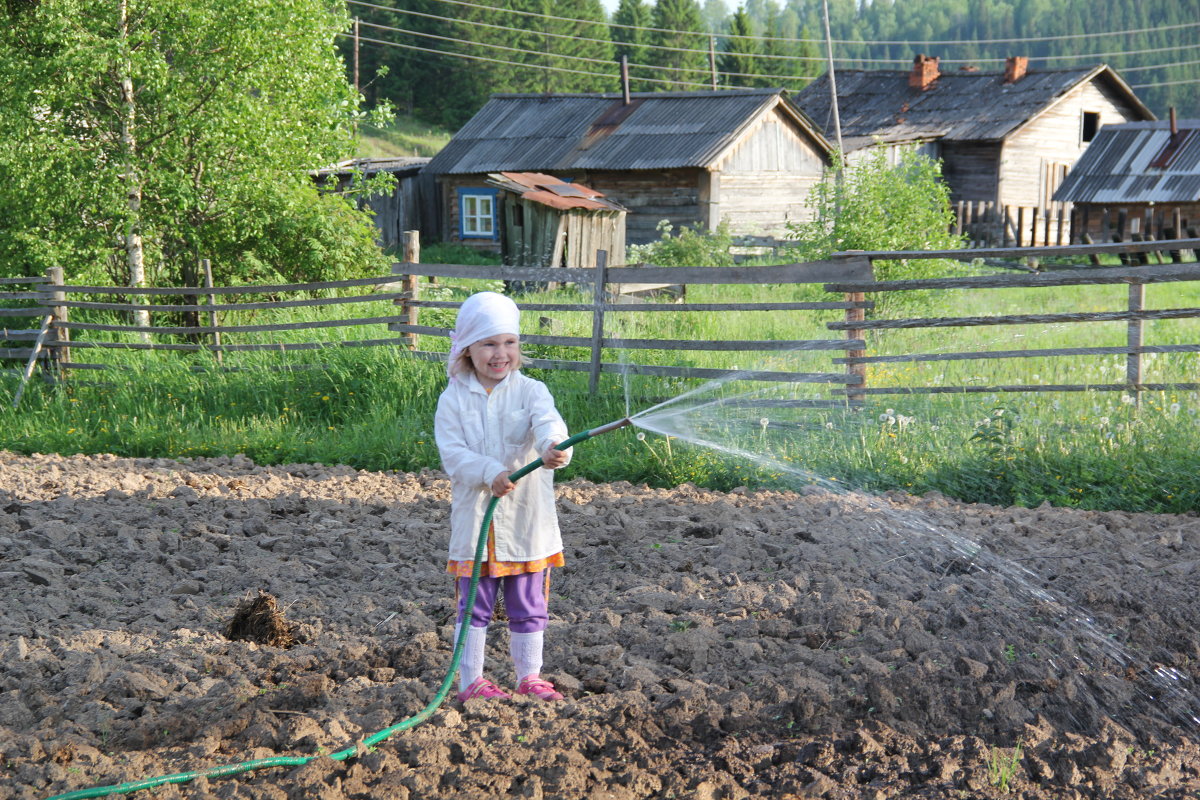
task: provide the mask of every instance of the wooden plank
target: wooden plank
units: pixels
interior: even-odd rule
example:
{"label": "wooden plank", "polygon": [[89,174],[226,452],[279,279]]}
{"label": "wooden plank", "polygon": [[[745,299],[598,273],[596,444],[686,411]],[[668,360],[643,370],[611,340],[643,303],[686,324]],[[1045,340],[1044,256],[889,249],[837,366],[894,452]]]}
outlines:
{"label": "wooden plank", "polygon": [[1160,383],[1133,385],[1122,383],[1114,384],[1022,385],[971,386],[931,387],[878,387],[853,390],[865,394],[881,395],[958,394],[1000,393],[1021,392],[1045,392],[1140,391],[1189,391],[1200,389],[1200,383]]}
{"label": "wooden plank", "polygon": [[[862,340],[842,339],[820,340],[740,340],[710,341],[601,338],[601,348],[649,350],[734,351],[845,350],[866,347]],[[592,347],[593,341],[592,337],[574,336],[555,336],[535,334],[524,334],[520,337],[523,343],[588,348]],[[391,324],[389,330],[400,332],[448,337],[450,329],[434,327]]]}
{"label": "wooden plank", "polygon": [[[621,311],[688,312],[739,311],[831,310],[842,310],[851,308],[874,309],[875,301],[863,301],[858,303],[837,302],[725,303],[699,303],[695,304],[681,303],[609,303],[602,306],[606,312]],[[521,303],[521,310],[534,311],[587,312],[593,307],[579,304]],[[412,305],[431,308],[459,308],[461,301],[414,301]]]}
{"label": "wooden plank", "polygon": [[[685,267],[627,266],[608,269],[609,282],[625,284],[642,283],[715,285],[744,284],[820,283],[829,280],[869,280],[873,274],[868,259],[855,252],[835,260],[767,266],[743,267]],[[592,269],[560,268],[553,269],[514,267],[503,270],[506,279],[522,281],[558,281],[590,283],[594,280]],[[394,270],[402,269],[413,274],[460,278],[495,279],[498,274],[497,267],[398,263],[393,265]]]}
{"label": "wooden plank", "polygon": [[[5,328],[0,330],[0,340],[11,340],[16,341],[36,339],[41,332],[37,329],[9,329]],[[44,316],[46,312],[43,309],[41,313]]]}
{"label": "wooden plank", "polygon": [[[1128,355],[1132,349],[1127,346],[1107,347],[1041,349],[942,353],[924,353],[838,358],[830,359],[833,364],[850,363],[868,364],[873,363],[902,363],[1047,357],[1105,355]],[[1200,345],[1142,345],[1138,350],[1142,353],[1200,353]]]}
{"label": "wooden plank", "polygon": [[[0,359],[15,359],[24,360],[29,358],[35,351],[33,347],[27,348],[0,348]],[[43,350],[37,352],[36,358],[45,358],[49,355]]]}
{"label": "wooden plank", "polygon": [[[747,381],[772,382],[806,382],[828,384],[843,384],[847,382],[846,375],[839,373],[804,373],[769,371],[752,371],[710,368],[682,367],[601,362],[601,372],[621,374],[703,379],[707,380],[729,378]],[[592,368],[590,362],[532,358],[527,360],[528,366],[541,369],[561,369],[566,371],[587,372]],[[446,353],[434,351],[412,351],[407,354],[420,360],[445,363]]]}
{"label": "wooden plank", "polygon": [[253,285],[209,288],[203,287],[179,287],[175,288],[71,285],[53,285],[45,287],[45,291],[57,291],[69,294],[90,294],[172,296],[192,296],[212,294],[275,294],[279,293],[390,284],[400,282],[403,276],[394,275],[368,278],[295,284]]}
{"label": "wooden plank", "polygon": [[191,312],[269,310],[289,308],[336,305],[382,301],[392,301],[404,298],[404,293],[397,292],[327,298],[313,298],[301,300],[265,302],[192,305],[164,305],[113,303],[106,303],[87,301],[65,301],[58,304],[64,307],[95,310],[145,311],[156,312]]}
{"label": "wooden plank", "polygon": [[[380,346],[401,346],[407,343],[402,338],[395,337],[382,339],[330,341],[323,342],[222,345],[220,349],[224,352],[253,351],[300,351],[339,347]],[[187,352],[210,351],[215,349],[208,345],[161,343],[136,343],[73,341],[72,348],[180,351]]]}
{"label": "wooden plank", "polygon": [[[254,325],[220,326],[222,332],[257,332],[316,329],[392,323],[401,318],[396,316],[353,318],[349,319]],[[165,335],[212,334],[216,329],[209,326],[162,326],[127,326],[92,323],[67,322],[60,325],[64,328],[82,330],[110,331],[132,333],[148,333]]]}
{"label": "wooden plank", "polygon": [[1195,263],[1186,265],[1168,265],[1141,267],[1090,268],[1085,270],[1032,273],[1011,273],[956,278],[842,282],[825,284],[823,288],[831,292],[857,292],[902,291],[932,289],[1030,288],[1075,285],[1174,282],[1200,280],[1200,264]]}
{"label": "wooden plank", "polygon": [[1131,320],[1182,319],[1200,317],[1200,307],[1134,312],[1089,312],[1030,315],[1012,315],[992,317],[933,318],[923,319],[873,320],[855,323],[837,322],[825,323],[830,330],[847,330],[852,326],[863,329],[898,329],[987,326],[995,325],[1048,324],[1075,322],[1127,322]]}
{"label": "wooden plank", "polygon": [[30,351],[21,380],[12,402],[12,408],[17,408],[36,364],[46,338],[51,330],[51,324],[55,317],[51,314],[46,314],[34,344]]}
{"label": "wooden plank", "polygon": [[1031,256],[1045,258],[1145,252],[1170,249],[1174,247],[1189,249],[1200,248],[1200,237],[1166,242],[1126,242],[1046,247],[1008,248],[987,247],[932,251],[855,251],[854,255],[860,255],[872,260],[924,259],[937,259],[942,258],[966,261],[971,261],[978,257],[1003,257],[1017,259]]}
{"label": "wooden plank", "polygon": [[0,278],[0,285],[13,285],[36,284],[42,284],[50,282],[48,278],[44,276],[32,276],[28,277],[18,277]]}
{"label": "wooden plank", "polygon": [[46,309],[44,308],[0,308],[0,317],[40,317],[46,313]]}
{"label": "wooden plank", "polygon": [[45,300],[48,293],[43,291],[37,291],[17,292],[0,292],[0,302],[14,300]]}

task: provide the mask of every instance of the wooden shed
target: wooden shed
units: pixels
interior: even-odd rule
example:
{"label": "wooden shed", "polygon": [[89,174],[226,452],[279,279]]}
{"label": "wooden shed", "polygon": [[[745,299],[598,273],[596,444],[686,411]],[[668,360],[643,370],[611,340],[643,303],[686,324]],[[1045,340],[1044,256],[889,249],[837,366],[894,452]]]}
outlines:
{"label": "wooden shed", "polygon": [[808,190],[822,179],[833,150],[824,135],[777,88],[713,91],[616,94],[495,94],[426,167],[440,188],[441,238],[496,250],[500,246],[494,186],[488,184],[488,175],[503,172],[539,172],[589,186],[627,210],[626,227],[630,243],[645,243],[659,238],[659,221],[711,230],[724,220],[736,234],[778,235],[785,232],[787,222],[808,219]]}
{"label": "wooden shed", "polygon": [[423,210],[424,197],[430,190],[422,185],[422,171],[431,159],[427,157],[395,157],[391,158],[363,158],[346,160],[315,172],[314,177],[325,186],[332,181],[334,190],[341,191],[347,187],[355,174],[370,176],[387,172],[395,177],[395,185],[390,193],[360,198],[359,205],[372,211],[375,225],[379,232],[378,241],[382,248],[402,246],[404,231],[423,229],[422,221],[430,212]]}
{"label": "wooden shed", "polygon": [[[1105,65],[1063,70],[1029,70],[1026,57],[1009,57],[1004,71],[981,71],[970,68],[941,72],[938,59],[918,54],[910,71],[839,70],[836,75],[838,109],[844,147],[850,157],[869,148],[884,147],[892,151],[917,148],[943,161],[943,176],[951,191],[951,200],[1006,206],[1048,207],[1058,186],[1104,125],[1154,119],[1154,115],[1112,69]],[[796,95],[796,103],[830,135],[834,120],[828,75],[823,75]]]}
{"label": "wooden shed", "polygon": [[594,267],[599,249],[608,253],[608,266],[624,264],[626,209],[589,187],[544,174],[503,172],[488,175],[488,184],[498,189],[501,251],[505,265],[549,267]]}
{"label": "wooden shed", "polygon": [[1135,122],[1103,127],[1094,141],[1057,191],[1055,200],[1073,203],[1075,239],[1085,232],[1095,241],[1126,240],[1135,235],[1151,235],[1158,239],[1195,237],[1200,226],[1200,119],[1178,120]]}

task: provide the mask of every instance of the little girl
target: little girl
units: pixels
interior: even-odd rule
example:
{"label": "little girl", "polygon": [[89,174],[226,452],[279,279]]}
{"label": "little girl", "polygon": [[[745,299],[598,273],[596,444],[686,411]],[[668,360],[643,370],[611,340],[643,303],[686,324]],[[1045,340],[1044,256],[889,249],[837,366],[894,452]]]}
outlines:
{"label": "little girl", "polygon": [[[451,524],[448,571],[457,578],[458,614],[454,641],[468,616],[469,628],[460,665],[460,701],[511,696],[482,675],[487,627],[501,586],[509,622],[510,650],[518,681],[516,692],[554,702],[563,698],[551,683],[541,677],[543,638],[548,619],[547,600],[550,568],[564,565],[551,471],[568,463],[571,453],[555,449],[569,434],[545,385],[520,373],[519,309],[511,299],[491,291],[469,296],[458,312],[447,368],[449,382],[439,399],[435,419],[435,436],[441,459],[452,485]],[[479,530],[492,496],[507,498],[496,507],[488,534],[487,551],[473,609],[465,609]],[[545,465],[514,485],[508,475],[540,456]]]}

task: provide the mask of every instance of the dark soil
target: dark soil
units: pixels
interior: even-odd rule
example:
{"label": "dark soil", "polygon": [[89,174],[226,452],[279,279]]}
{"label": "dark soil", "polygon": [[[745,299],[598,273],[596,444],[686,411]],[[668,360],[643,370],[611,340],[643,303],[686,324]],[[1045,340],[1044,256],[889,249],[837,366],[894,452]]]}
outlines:
{"label": "dark soil", "polygon": [[[528,699],[444,705],[428,722],[343,762],[317,756],[307,764],[155,789],[155,798],[660,798],[1195,798],[1200,796],[1200,727],[1196,685],[1200,672],[1200,518],[964,505],[938,497],[652,489],[576,482],[558,488],[568,567],[554,574],[545,671],[568,697],[556,705]],[[241,457],[184,461],[0,455],[0,798],[32,798],[280,755],[319,756],[338,751],[420,710],[433,696],[449,664],[453,589],[444,569],[450,487],[442,474],[372,473],[313,465],[262,468]],[[238,607],[274,599],[275,645],[226,638]],[[496,623],[489,641],[490,677],[511,685],[505,626]]]}

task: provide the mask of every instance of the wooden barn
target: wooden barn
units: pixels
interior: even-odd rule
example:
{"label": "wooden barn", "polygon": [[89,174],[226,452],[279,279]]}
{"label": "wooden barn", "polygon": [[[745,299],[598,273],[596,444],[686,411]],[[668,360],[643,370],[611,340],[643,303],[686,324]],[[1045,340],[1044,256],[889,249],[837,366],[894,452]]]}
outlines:
{"label": "wooden barn", "polygon": [[[984,72],[970,68],[941,72],[938,59],[918,55],[910,71],[839,70],[836,74],[838,108],[843,144],[848,157],[872,147],[885,147],[894,152],[916,148],[943,161],[943,176],[951,191],[951,200],[1004,206],[1046,208],[1066,175],[1105,125],[1155,119],[1129,86],[1107,65],[1065,70],[1029,70],[1026,57],[1009,57],[1004,72]],[[824,74],[797,95],[795,101],[829,136],[833,136],[834,122],[828,76]]]}
{"label": "wooden barn", "polygon": [[1200,120],[1176,120],[1173,113],[1170,121],[1134,122],[1103,127],[1088,150],[1071,171],[1055,195],[1055,200],[1073,203],[1076,238],[1085,232],[1095,241],[1124,240],[1137,235],[1151,235],[1157,239],[1195,237],[1200,227]]}
{"label": "wooden barn", "polygon": [[440,239],[495,249],[499,245],[495,186],[488,185],[488,174],[504,172],[541,172],[586,185],[628,210],[625,227],[631,244],[657,240],[659,221],[712,229],[725,219],[734,233],[757,235],[783,234],[786,222],[805,219],[807,194],[830,163],[832,148],[824,136],[778,89],[616,94],[495,94],[426,167],[439,189]]}
{"label": "wooden barn", "polygon": [[345,189],[357,172],[369,177],[381,173],[391,173],[395,178],[395,185],[390,193],[361,199],[359,205],[371,209],[379,234],[378,241],[383,248],[402,246],[404,230],[420,230],[423,218],[429,216],[429,211],[422,208],[423,197],[431,192],[422,185],[422,171],[429,161],[429,157],[395,157],[391,158],[364,158],[348,160],[314,172],[315,179],[322,184],[339,191]]}

